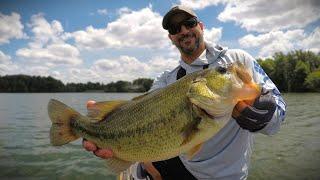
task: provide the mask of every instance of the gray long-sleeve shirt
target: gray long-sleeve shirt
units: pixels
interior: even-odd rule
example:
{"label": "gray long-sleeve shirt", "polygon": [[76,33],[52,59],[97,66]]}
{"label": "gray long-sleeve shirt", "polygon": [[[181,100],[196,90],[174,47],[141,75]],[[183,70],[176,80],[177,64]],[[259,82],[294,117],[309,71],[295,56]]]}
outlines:
{"label": "gray long-sleeve shirt", "polygon": [[[184,155],[180,155],[180,159],[188,170],[198,179],[246,179],[248,174],[248,168],[253,146],[254,135],[255,134],[243,129],[237,124],[235,120],[231,118],[231,119],[221,131],[212,138],[206,142],[205,142],[200,151],[189,161]],[[285,117],[285,111],[286,105],[275,85],[252,56],[242,50],[234,49],[227,49],[217,45],[212,46],[206,42],[206,51],[190,65],[186,64],[184,61],[180,60],[180,66],[184,68],[187,74],[203,69],[203,65],[209,64],[209,68],[231,63],[236,61],[240,61],[249,69],[254,81],[267,89],[271,89],[277,104],[277,108],[271,120],[267,125],[267,126],[258,132],[268,135],[275,134],[279,129]],[[170,71],[166,71],[156,78],[152,87],[151,90],[162,88],[176,81],[177,72],[180,68],[179,66]]]}

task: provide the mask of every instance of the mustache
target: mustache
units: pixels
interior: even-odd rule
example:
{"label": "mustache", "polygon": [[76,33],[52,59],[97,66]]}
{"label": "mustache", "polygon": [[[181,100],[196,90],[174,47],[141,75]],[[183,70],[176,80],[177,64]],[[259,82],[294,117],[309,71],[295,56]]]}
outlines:
{"label": "mustache", "polygon": [[195,33],[189,32],[189,33],[181,35],[181,38],[180,36],[179,41],[183,41],[184,39],[192,37],[196,37]]}

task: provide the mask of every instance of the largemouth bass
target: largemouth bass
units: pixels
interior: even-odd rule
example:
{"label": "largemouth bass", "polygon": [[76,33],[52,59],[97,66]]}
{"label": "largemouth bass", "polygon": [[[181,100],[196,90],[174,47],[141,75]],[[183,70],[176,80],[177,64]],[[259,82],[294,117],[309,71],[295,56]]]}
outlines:
{"label": "largemouth bass", "polygon": [[240,101],[245,100],[254,100],[260,93],[260,87],[253,82],[250,74],[241,63],[238,62],[224,67],[219,67],[212,69],[201,70],[185,76],[176,82],[162,89],[156,90],[128,101],[109,101],[96,103],[87,116],[82,115],[66,105],[56,100],[51,99],[48,105],[48,113],[52,123],[50,134],[51,144],[55,146],[63,145],[82,137],[93,142],[100,148],[111,148],[114,154],[113,158],[109,159],[107,163],[112,170],[117,173],[127,169],[133,162],[150,162],[168,159],[184,153],[191,159],[200,149],[203,143],[214,136],[230,120],[234,106]]}

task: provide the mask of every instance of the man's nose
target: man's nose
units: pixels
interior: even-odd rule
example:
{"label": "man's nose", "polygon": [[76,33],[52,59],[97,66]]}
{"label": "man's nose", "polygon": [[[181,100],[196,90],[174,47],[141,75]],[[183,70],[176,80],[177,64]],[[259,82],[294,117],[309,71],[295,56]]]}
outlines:
{"label": "man's nose", "polygon": [[184,26],[186,25],[182,25],[180,29],[180,34],[185,34],[189,32],[189,29]]}

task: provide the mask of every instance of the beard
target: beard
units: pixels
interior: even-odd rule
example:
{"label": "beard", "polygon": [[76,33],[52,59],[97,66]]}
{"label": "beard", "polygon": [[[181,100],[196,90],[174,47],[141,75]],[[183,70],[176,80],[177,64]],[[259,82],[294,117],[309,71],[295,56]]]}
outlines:
{"label": "beard", "polygon": [[[203,36],[197,37],[195,33],[189,32],[188,34],[181,36],[178,40],[178,42],[174,42],[174,44],[182,53],[190,55],[194,53],[200,46],[200,45],[203,41]],[[186,39],[188,38],[195,38],[195,42],[194,46],[188,47],[183,47],[181,46],[181,42],[182,42]]]}

